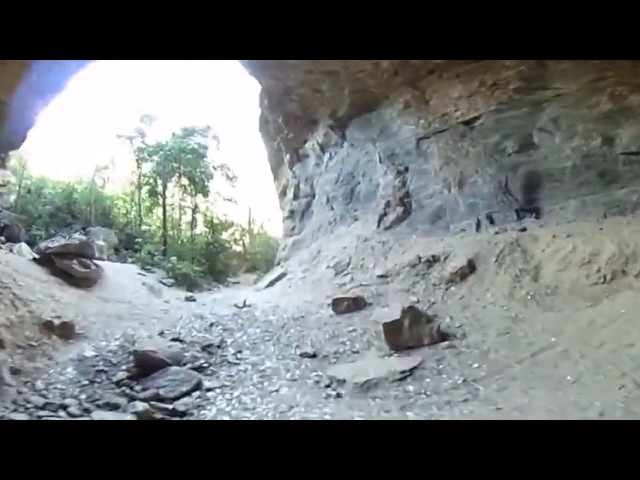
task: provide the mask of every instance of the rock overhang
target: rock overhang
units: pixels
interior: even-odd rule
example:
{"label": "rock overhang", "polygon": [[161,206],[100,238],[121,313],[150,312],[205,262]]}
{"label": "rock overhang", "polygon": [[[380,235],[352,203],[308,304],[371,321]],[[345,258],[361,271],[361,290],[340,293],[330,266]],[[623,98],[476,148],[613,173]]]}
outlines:
{"label": "rock overhang", "polygon": [[[574,216],[580,212],[614,211],[624,213],[637,209],[626,194],[640,178],[634,160],[640,151],[640,130],[635,121],[640,105],[640,61],[399,60],[239,60],[262,86],[260,126],[283,209],[286,237],[318,236],[336,227],[366,221],[373,229],[420,228],[449,230],[488,211],[511,209],[518,201],[520,172],[533,169],[544,172],[546,210]],[[91,61],[0,61],[0,147],[4,153],[20,146],[43,106],[65,87],[66,81]],[[510,189],[504,186],[510,176]]]}

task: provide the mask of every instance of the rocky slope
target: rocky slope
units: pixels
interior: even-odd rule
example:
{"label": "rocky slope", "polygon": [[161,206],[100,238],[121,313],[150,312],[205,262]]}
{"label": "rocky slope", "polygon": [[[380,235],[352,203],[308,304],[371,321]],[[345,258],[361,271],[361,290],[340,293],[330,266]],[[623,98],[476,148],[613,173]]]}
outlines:
{"label": "rocky slope", "polygon": [[[73,289],[30,261],[3,250],[0,254],[0,419],[147,419],[442,419],[451,418],[552,419],[637,418],[640,393],[637,379],[640,325],[634,315],[640,306],[637,293],[640,274],[640,224],[637,216],[557,225],[545,221],[514,224],[507,232],[502,227],[423,240],[388,232],[373,237],[356,225],[322,245],[310,245],[305,262],[291,261],[287,275],[269,289],[241,286],[200,293],[188,301],[184,291],[163,287],[155,276],[144,274],[131,265],[104,264],[105,278],[90,291]],[[391,320],[407,305],[415,305],[437,316],[452,338],[443,343],[394,355],[384,342],[382,323]],[[80,334],[71,341],[58,341],[37,328],[44,319],[74,321]],[[329,306],[332,296],[362,294],[370,304],[362,311],[341,315],[333,314]],[[442,281],[447,272],[469,256],[476,260],[477,271],[460,284],[448,286]],[[126,379],[131,366],[157,371],[144,379]],[[325,268],[325,258],[336,260]]]}

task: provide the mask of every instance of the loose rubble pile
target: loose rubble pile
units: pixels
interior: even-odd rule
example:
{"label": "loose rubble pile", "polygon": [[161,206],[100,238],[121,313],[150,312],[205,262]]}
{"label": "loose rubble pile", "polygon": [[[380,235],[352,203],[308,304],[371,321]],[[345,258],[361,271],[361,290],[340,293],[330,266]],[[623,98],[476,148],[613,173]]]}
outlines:
{"label": "loose rubble pile", "polygon": [[[23,225],[26,220],[5,210],[0,210],[0,248],[22,257],[33,260],[67,283],[79,288],[91,288],[100,280],[103,274],[103,269],[95,260],[104,261],[108,260],[129,263],[133,261],[133,250],[139,246],[137,237],[129,232],[125,232],[121,243],[114,231],[101,227],[91,227],[75,233],[62,234],[39,243],[33,250],[27,245],[28,237],[27,231]],[[119,254],[114,254],[117,249]]]}
{"label": "loose rubble pile", "polygon": [[[454,337],[443,330],[438,318],[412,304],[402,309],[399,318],[382,323],[380,332],[351,328],[334,341],[312,342],[308,325],[272,314],[266,317],[245,299],[242,303],[233,303],[238,314],[209,316],[202,312],[184,317],[174,329],[130,337],[118,336],[107,338],[58,365],[38,381],[27,381],[13,392],[13,400],[0,410],[0,416],[9,419],[43,419],[148,420],[202,418],[336,418],[335,402],[354,392],[368,392],[381,383],[394,385],[412,375],[423,362],[423,356],[411,354],[398,357],[393,353],[441,344]],[[90,254],[93,246],[83,238],[44,243],[37,249],[39,261],[46,258],[50,267],[57,256]],[[331,313],[347,322],[354,315],[376,306],[362,295],[345,295],[332,298],[324,315],[330,319]],[[75,323],[63,320],[45,320],[40,326],[41,335],[72,341],[78,338]],[[372,416],[376,409],[365,403],[354,409],[350,407],[336,416]],[[271,288],[286,277],[286,270],[275,272],[258,286],[259,290]],[[367,359],[360,358],[361,352],[381,347],[380,338],[387,344],[387,351]],[[199,309],[197,296],[190,294],[184,297],[186,308]],[[463,282],[474,270],[464,276],[458,275],[456,279]],[[5,384],[11,384],[11,374],[7,374]],[[424,260],[436,264],[439,257]]]}
{"label": "loose rubble pile", "polygon": [[[562,226],[546,231],[539,227],[497,235],[484,231],[481,244],[473,233],[458,240],[435,240],[426,246],[408,237],[405,244],[394,238],[388,251],[373,242],[371,251],[334,249],[324,268],[288,264],[273,271],[256,286],[241,285],[188,295],[129,265],[102,264],[108,273],[96,288],[85,292],[58,284],[55,296],[42,294],[51,278],[32,263],[10,255],[0,259],[12,267],[5,298],[22,300],[20,289],[27,284],[39,286],[36,305],[65,301],[55,317],[46,310],[31,318],[47,318],[40,331],[55,344],[69,347],[50,370],[35,373],[12,358],[0,365],[0,419],[371,419],[635,417],[633,373],[620,370],[621,360],[638,358],[632,341],[637,323],[628,313],[637,308],[638,248],[632,234],[637,224],[614,218],[595,232],[591,225]],[[69,316],[76,303],[98,305]],[[30,277],[10,277],[23,263]],[[313,283],[314,289],[299,288],[302,282]],[[625,231],[625,235],[612,235],[605,230]],[[12,349],[0,343],[0,354]],[[391,248],[403,256],[387,256]],[[584,354],[591,346],[599,355]]]}
{"label": "loose rubble pile", "polygon": [[156,336],[137,339],[125,336],[117,336],[94,344],[91,348],[58,365],[39,380],[25,383],[13,393],[13,400],[0,407],[0,419],[41,419],[148,420],[228,418],[350,418],[354,415],[364,418],[374,415],[375,408],[362,399],[356,400],[360,405],[356,408],[350,406],[336,415],[336,402],[353,392],[364,392],[381,383],[395,386],[395,395],[402,395],[401,381],[411,375],[422,362],[422,356],[397,357],[388,355],[367,360],[356,360],[362,351],[370,350],[376,339],[358,329],[352,329],[336,342],[327,342],[317,345],[309,341],[309,333],[303,326],[294,326],[300,321],[276,316],[264,317],[249,307],[236,314],[219,317],[207,323],[186,318],[173,332],[161,331]]}
{"label": "loose rubble pile", "polygon": [[[88,350],[70,360],[64,365],[55,369],[41,380],[34,382],[25,382],[24,387],[17,389],[10,405],[5,406],[4,415],[5,419],[93,419],[97,420],[160,419],[185,418],[190,412],[194,398],[185,398],[196,392],[201,393],[209,387],[203,380],[215,361],[215,350],[219,348],[214,341],[201,342],[198,346],[199,350],[188,351],[194,344],[186,345],[175,339],[171,341],[158,337],[144,345],[133,345],[130,339],[120,337],[101,343],[96,350]],[[214,356],[206,355],[204,351],[212,352]]]}
{"label": "loose rubble pile", "polygon": [[34,259],[38,264],[50,270],[52,274],[62,279],[71,285],[81,288],[91,288],[102,278],[103,268],[93,260],[98,258],[96,243],[82,236],[77,236],[69,238],[55,238],[41,243],[36,247]]}

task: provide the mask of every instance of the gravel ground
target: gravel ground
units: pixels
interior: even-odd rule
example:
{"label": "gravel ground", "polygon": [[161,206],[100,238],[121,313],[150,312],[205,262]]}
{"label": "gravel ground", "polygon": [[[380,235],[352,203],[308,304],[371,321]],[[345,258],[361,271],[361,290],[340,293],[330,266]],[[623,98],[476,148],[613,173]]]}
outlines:
{"label": "gravel ground", "polygon": [[[148,419],[556,419],[640,419],[640,387],[635,374],[640,366],[639,324],[632,315],[640,308],[636,276],[621,276],[620,272],[638,271],[637,232],[624,220],[610,220],[601,230],[578,224],[535,230],[421,245],[409,238],[404,246],[396,238],[388,251],[404,253],[402,259],[378,250],[363,254],[366,258],[345,258],[343,253],[327,256],[329,268],[319,269],[308,260],[270,289],[243,285],[200,294],[186,301],[185,294],[174,288],[158,287],[158,280],[142,274],[132,266],[109,265],[105,280],[89,293],[64,287],[24,259],[0,256],[0,308],[11,340],[28,346],[37,342],[38,334],[28,323],[51,317],[74,320],[84,334],[69,344],[45,351],[54,357],[50,363],[41,347],[29,347],[35,355],[29,362],[52,365],[51,371],[35,373],[18,362],[0,362],[0,417],[20,419],[39,418]],[[395,318],[401,307],[414,303],[438,315],[445,329],[455,334],[454,340],[395,356],[390,353],[381,335],[381,322]],[[438,284],[439,270],[411,261],[417,255],[427,259],[446,250],[475,257],[479,268],[471,277],[445,292]],[[327,305],[333,296],[360,292],[374,304],[357,313],[335,316]],[[157,350],[140,350],[151,339],[159,345]],[[141,358],[146,359],[147,376],[140,375]],[[349,273],[338,265],[356,265]],[[165,351],[180,351],[175,358]]]}
{"label": "gravel ground", "polygon": [[[363,384],[344,383],[326,374],[333,365],[351,362],[363,356],[383,356],[379,343],[370,330],[356,327],[321,330],[311,340],[305,317],[284,318],[276,313],[249,309],[236,312],[212,315],[205,306],[182,315],[173,328],[158,332],[157,340],[178,346],[187,356],[182,365],[200,375],[203,383],[196,391],[173,402],[150,402],[167,418],[214,419],[383,419],[440,418],[448,415],[454,404],[464,405],[477,397],[478,390],[468,378],[448,373],[450,364],[458,363],[462,351],[452,343],[422,350],[421,354],[425,359],[420,368],[406,379],[374,378]],[[36,381],[26,383],[15,400],[1,411],[5,416],[28,415],[32,418],[85,417],[104,411],[131,412],[151,397],[139,382],[123,380],[125,368],[132,365],[132,352],[138,339],[130,334],[104,337],[85,344],[77,352]],[[352,314],[354,319],[365,313]]]}

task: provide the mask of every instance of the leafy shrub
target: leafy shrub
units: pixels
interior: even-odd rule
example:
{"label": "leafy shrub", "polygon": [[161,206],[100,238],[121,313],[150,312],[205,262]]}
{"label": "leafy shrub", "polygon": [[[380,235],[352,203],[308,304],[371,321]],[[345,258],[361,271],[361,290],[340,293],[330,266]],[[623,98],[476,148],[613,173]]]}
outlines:
{"label": "leafy shrub", "polygon": [[114,229],[122,239],[127,231],[138,236],[136,261],[140,266],[162,268],[179,284],[190,290],[201,289],[209,280],[220,281],[245,271],[265,272],[272,268],[279,243],[261,227],[255,228],[250,213],[246,227],[216,215],[211,198],[216,194],[210,190],[212,179],[220,177],[233,186],[236,178],[227,166],[210,161],[211,145],[217,148],[218,142],[210,128],[185,127],[174,133],[169,139],[152,143],[147,142],[146,129],[153,125],[153,117],[145,116],[132,135],[123,136],[132,148],[135,159],[135,168],[130,186],[120,192],[110,193],[106,190],[109,180],[109,167],[98,167],[90,179],[71,182],[61,182],[31,174],[24,159],[16,155],[10,165],[17,180],[17,189],[13,211],[26,219],[32,245],[55,235],[76,233],[84,228],[98,226]]}

